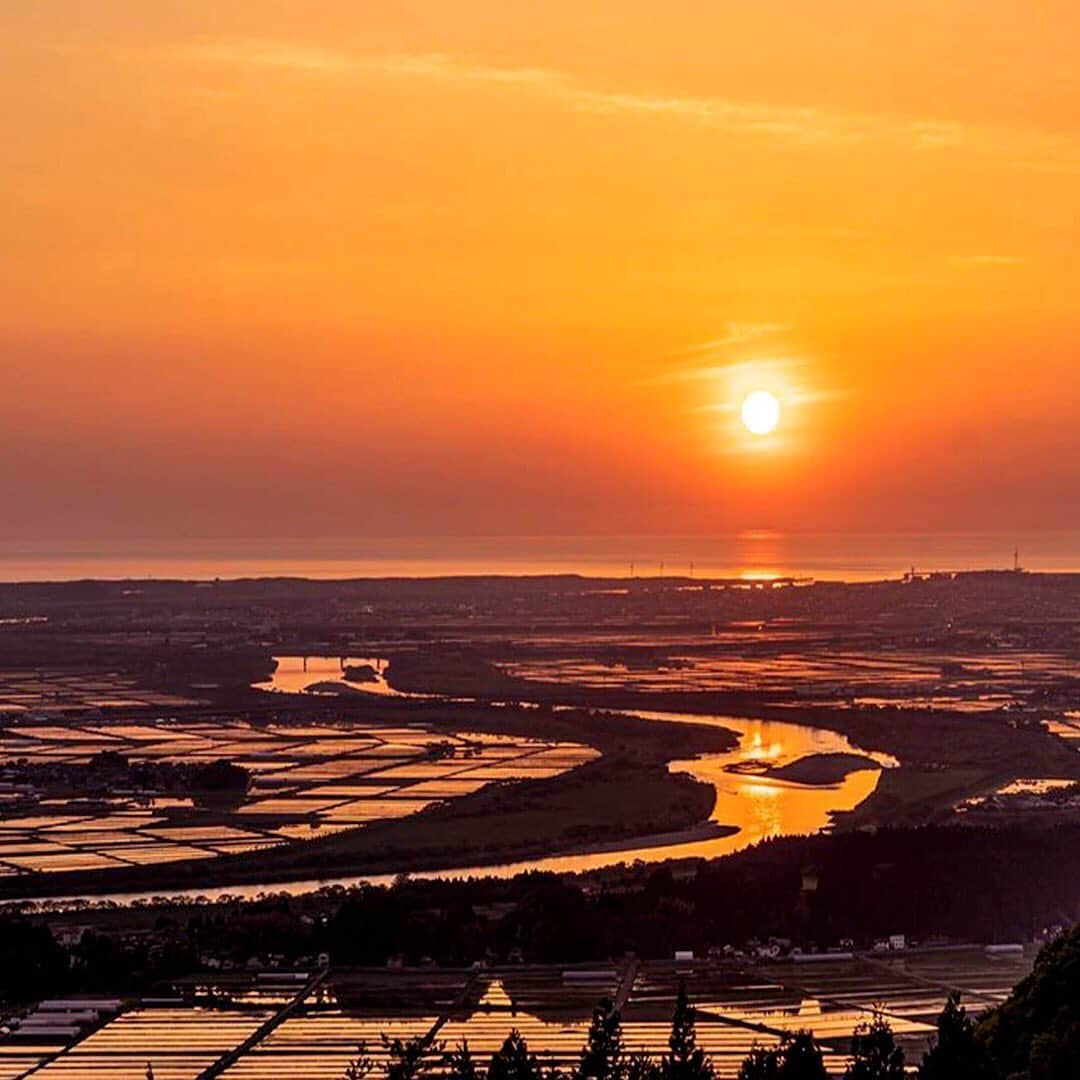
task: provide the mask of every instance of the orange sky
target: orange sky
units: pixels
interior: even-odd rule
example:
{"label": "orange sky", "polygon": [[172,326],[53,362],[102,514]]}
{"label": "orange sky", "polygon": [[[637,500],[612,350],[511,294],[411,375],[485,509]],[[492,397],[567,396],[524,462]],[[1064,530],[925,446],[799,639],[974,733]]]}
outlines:
{"label": "orange sky", "polygon": [[[1074,3],[991,0],[699,0],[515,3],[508,0],[228,0],[6,0],[0,10],[0,236],[0,365],[2,538],[471,533],[700,533],[746,529],[1080,529],[1080,323],[1077,227],[1080,208],[1080,13]],[[778,434],[754,440],[737,423],[741,396],[764,387],[782,400]]]}

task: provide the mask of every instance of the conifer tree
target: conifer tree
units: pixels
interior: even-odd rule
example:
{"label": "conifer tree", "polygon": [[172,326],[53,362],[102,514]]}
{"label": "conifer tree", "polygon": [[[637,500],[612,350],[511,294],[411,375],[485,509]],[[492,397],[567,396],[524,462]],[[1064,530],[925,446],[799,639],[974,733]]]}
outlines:
{"label": "conifer tree", "polygon": [[425,1041],[421,1036],[404,1040],[397,1038],[390,1038],[384,1034],[380,1036],[388,1058],[386,1069],[387,1080],[415,1080],[420,1070],[427,1047]]}
{"label": "conifer tree", "polygon": [[469,1049],[467,1040],[463,1039],[456,1050],[446,1055],[446,1080],[484,1080],[483,1074],[477,1067],[475,1061]]}
{"label": "conifer tree", "polygon": [[626,1055],[624,1071],[624,1080],[661,1080],[661,1066],[646,1052],[642,1051]]}
{"label": "conifer tree", "polygon": [[582,1080],[622,1080],[625,1064],[625,1050],[623,1042],[620,1016],[610,999],[605,998],[594,1009],[591,1023],[586,1042],[581,1053],[577,1074]]}
{"label": "conifer tree", "polygon": [[689,1002],[684,981],[680,980],[669,1042],[669,1053],[662,1058],[661,1069],[663,1080],[713,1080],[715,1073],[713,1067],[696,1043],[695,1010]]}
{"label": "conifer tree", "polygon": [[366,1080],[372,1069],[373,1062],[367,1053],[367,1046],[365,1042],[361,1042],[357,1049],[357,1056],[347,1064],[342,1080]]}
{"label": "conifer tree", "polygon": [[537,1057],[529,1052],[526,1042],[518,1030],[514,1029],[492,1057],[487,1073],[487,1080],[542,1080],[542,1070]]}
{"label": "conifer tree", "polygon": [[778,1051],[758,1047],[754,1047],[743,1062],[738,1075],[738,1080],[778,1080],[779,1076],[780,1058]]}
{"label": "conifer tree", "polygon": [[811,1031],[803,1030],[783,1040],[778,1052],[779,1066],[778,1076],[783,1080],[828,1080],[822,1051]]}
{"label": "conifer tree", "polygon": [[785,1038],[778,1046],[770,1049],[755,1047],[744,1061],[739,1074],[739,1080],[828,1080],[822,1052],[812,1033],[808,1031],[801,1031]]}
{"label": "conifer tree", "polygon": [[918,1072],[919,1080],[990,1080],[995,1074],[984,1046],[976,1037],[974,1025],[961,1005],[959,993],[951,993],[937,1021],[937,1035],[929,1050],[925,1053]]}
{"label": "conifer tree", "polygon": [[876,1013],[872,1021],[856,1028],[852,1041],[852,1061],[845,1074],[846,1080],[902,1080],[905,1075],[903,1050],[897,1046],[890,1026],[880,1013]]}

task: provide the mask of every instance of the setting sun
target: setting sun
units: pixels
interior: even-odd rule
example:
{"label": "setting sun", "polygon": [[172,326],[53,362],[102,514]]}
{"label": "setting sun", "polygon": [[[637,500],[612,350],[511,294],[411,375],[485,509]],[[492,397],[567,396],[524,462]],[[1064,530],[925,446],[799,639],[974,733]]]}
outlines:
{"label": "setting sun", "polygon": [[767,391],[759,390],[748,395],[742,403],[741,414],[744,425],[754,435],[762,436],[772,433],[777,427],[780,417],[780,404],[776,397]]}

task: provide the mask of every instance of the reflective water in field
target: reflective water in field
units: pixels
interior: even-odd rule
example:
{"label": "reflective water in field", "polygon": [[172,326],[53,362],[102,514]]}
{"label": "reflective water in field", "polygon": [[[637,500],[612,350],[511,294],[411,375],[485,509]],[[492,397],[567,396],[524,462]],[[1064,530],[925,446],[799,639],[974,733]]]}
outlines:
{"label": "reflective water in field", "polygon": [[[655,722],[706,724],[731,730],[739,736],[739,744],[730,751],[672,763],[672,770],[687,772],[713,785],[717,799],[709,826],[656,837],[639,837],[625,844],[608,844],[596,850],[489,865],[467,865],[413,876],[447,879],[469,877],[508,877],[527,871],[580,872],[626,862],[654,862],[682,858],[710,858],[735,852],[769,837],[812,833],[828,827],[834,813],[853,809],[874,791],[882,768],[896,764],[886,755],[867,753],[852,745],[844,736],[828,730],[787,723],[731,717],[658,712],[638,713]],[[765,770],[780,767],[809,756],[844,753],[869,758],[868,767],[851,772],[837,783],[813,785],[793,783],[770,775]],[[392,883],[393,873],[319,879],[279,883],[267,881],[248,885],[174,892],[169,895],[216,897],[226,895],[250,898],[266,892],[305,893],[325,886]],[[123,903],[150,899],[154,893],[115,894],[111,899]],[[737,833],[717,835],[719,825],[737,827]]]}
{"label": "reflective water in field", "polygon": [[1051,686],[1074,675],[1077,666],[1071,657],[1051,652],[1014,648],[957,652],[881,646],[870,650],[821,646],[806,629],[748,624],[735,633],[728,627],[696,642],[671,640],[655,653],[658,642],[642,640],[605,641],[606,649],[622,646],[623,654],[615,658],[585,648],[573,656],[543,656],[499,665],[509,674],[529,680],[571,683],[578,686],[653,692],[762,692],[776,695],[776,699],[871,707],[938,708],[981,713],[1023,704],[1033,687]]}
{"label": "reflective water in field", "polygon": [[[388,682],[386,676],[388,661],[382,658],[367,658],[293,655],[274,657],[276,668],[270,680],[254,684],[259,690],[293,693],[333,693],[335,688],[356,690],[387,696],[413,696],[394,689]],[[363,679],[349,678],[349,669],[362,669],[365,675]]]}
{"label": "reflective water in field", "polygon": [[[991,957],[980,948],[952,948],[807,963],[787,961],[756,965],[734,957],[724,960],[617,962],[588,965],[513,965],[484,970],[417,968],[336,970],[316,984],[307,972],[225,976],[220,984],[209,981],[186,1000],[131,1001],[122,1013],[80,1039],[58,1037],[42,1046],[25,1039],[0,1039],[0,1077],[11,1079],[53,1054],[41,1075],[102,1080],[142,1078],[148,1062],[162,1080],[194,1080],[235,1048],[240,1051],[222,1075],[237,1080],[338,1080],[355,1057],[368,1058],[375,1075],[385,1072],[389,1057],[383,1037],[423,1041],[422,1076],[445,1076],[445,1053],[465,1041],[482,1066],[514,1027],[545,1066],[569,1070],[578,1062],[593,1008],[601,997],[623,993],[622,1030],[627,1050],[659,1056],[667,1049],[676,997],[683,985],[696,1009],[697,1045],[707,1053],[720,1080],[734,1080],[752,1046],[774,1046],[790,1032],[809,1028],[822,1043],[828,1075],[841,1076],[853,1032],[878,1012],[885,1016],[910,1062],[919,1060],[949,991],[958,989],[973,1016],[999,1003],[1032,967],[1032,955]],[[288,1016],[245,1048],[241,1044],[297,993],[298,998]]]}

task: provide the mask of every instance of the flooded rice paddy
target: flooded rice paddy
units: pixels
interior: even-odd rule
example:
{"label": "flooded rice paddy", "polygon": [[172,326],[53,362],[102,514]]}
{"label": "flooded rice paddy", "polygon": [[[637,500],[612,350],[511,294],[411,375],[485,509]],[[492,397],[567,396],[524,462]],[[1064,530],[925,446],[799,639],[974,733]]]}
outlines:
{"label": "flooded rice paddy", "polygon": [[741,651],[737,649],[708,655],[682,653],[676,648],[664,656],[604,658],[596,655],[531,659],[499,665],[509,674],[526,679],[570,683],[583,686],[657,692],[759,692],[820,703],[988,711],[1022,704],[1038,687],[1077,676],[1076,661],[1060,654],[1007,648],[959,653],[944,653],[880,646],[870,650],[828,647],[798,647],[797,641],[785,649],[772,630],[757,645],[769,645],[765,650]]}
{"label": "flooded rice paddy", "polygon": [[[731,853],[773,836],[814,833],[828,827],[835,813],[851,811],[870,795],[877,785],[879,769],[897,764],[886,755],[870,754],[867,769],[854,770],[837,783],[816,785],[799,784],[768,776],[765,769],[782,767],[809,756],[829,754],[863,754],[843,736],[830,731],[793,724],[728,717],[638,711],[634,714],[659,722],[704,724],[722,727],[739,735],[739,744],[733,751],[672,763],[672,771],[685,772],[713,786],[717,795],[711,822],[738,830],[732,835],[623,847],[615,860],[610,851],[521,861],[497,869],[502,873],[536,869],[575,871],[594,869],[621,860],[659,861],[667,858],[710,857]],[[374,692],[393,692],[386,681],[386,660],[287,656],[275,657],[277,666],[272,681],[258,685],[262,689],[299,693],[330,678],[340,680],[346,667],[369,664],[385,687]],[[580,668],[558,671],[557,678],[588,683]],[[760,770],[736,772],[749,766],[760,766]],[[479,874],[492,869],[475,868]],[[473,873],[473,867],[460,872]]]}
{"label": "flooded rice paddy", "polygon": [[154,1080],[193,1080],[225,1054],[251,1036],[273,1014],[267,1011],[166,1007],[133,1007],[32,1074],[47,1080],[54,1078],[66,1080],[136,1080],[144,1076],[147,1064],[152,1064]]}
{"label": "flooded rice paddy", "polygon": [[51,714],[61,715],[105,708],[134,707],[154,707],[167,709],[191,703],[188,699],[137,686],[133,678],[123,674],[71,668],[43,671],[20,669],[0,671],[0,721],[33,711],[46,710]]}
{"label": "flooded rice paddy", "polygon": [[[381,1036],[425,1039],[424,1076],[444,1074],[444,1054],[466,1040],[481,1065],[515,1027],[544,1064],[565,1068],[577,1062],[593,1007],[602,996],[619,997],[627,1048],[660,1056],[666,1049],[678,983],[684,978],[697,1015],[698,1043],[712,1058],[721,1079],[733,1078],[752,1046],[773,1046],[788,1032],[810,1027],[824,1045],[830,1075],[842,1074],[852,1032],[878,1009],[887,1017],[910,1060],[918,1060],[949,991],[961,990],[967,1007],[975,1014],[1000,1002],[1031,967],[1031,958],[990,958],[979,948],[806,963],[786,962],[757,965],[736,960],[679,964],[629,961],[592,967],[521,966],[479,971],[425,969],[341,971],[324,980],[278,976],[279,993],[267,992],[266,976],[236,975],[212,987],[177,987],[182,997],[156,1004],[133,1001],[102,1028],[74,1043],[33,1043],[14,1037],[0,1042],[0,1078],[16,1078],[28,1062],[45,1064],[35,1076],[88,1080],[130,1080],[143,1077],[148,1062],[159,1080],[190,1080],[256,1036],[222,1074],[234,1080],[337,1080],[362,1046],[378,1074],[387,1063]],[[300,1005],[286,1016],[279,1012],[299,989]]]}
{"label": "flooded rice paddy", "polygon": [[1058,719],[1047,722],[1050,731],[1071,744],[1080,751],[1080,712],[1066,712]]}
{"label": "flooded rice paddy", "polygon": [[[770,837],[813,833],[829,827],[834,813],[853,809],[874,791],[882,769],[896,764],[888,755],[862,751],[836,732],[794,724],[732,717],[660,712],[638,713],[653,722],[707,724],[737,732],[740,741],[733,750],[670,764],[672,770],[690,773],[715,787],[716,803],[710,819],[717,826],[735,826],[734,834],[708,827],[657,837],[645,837],[595,850],[485,865],[465,865],[440,871],[417,872],[412,876],[448,879],[475,877],[508,877],[531,871],[574,873],[600,869],[620,863],[655,862],[683,858],[709,858],[731,853]],[[217,888],[169,890],[170,896],[216,898],[224,895],[252,898],[268,892],[305,893],[324,887],[392,883],[393,873],[317,878],[287,882],[266,882]],[[796,783],[769,775],[767,770],[821,754],[850,754],[865,759],[868,767],[849,772],[840,782],[824,784]],[[581,748],[563,744],[537,753],[538,763],[551,759],[566,767]],[[112,899],[123,904],[150,901],[154,892],[115,893]],[[502,775],[517,766],[480,766],[472,776]],[[79,898],[65,898],[53,902],[60,906]]]}
{"label": "flooded rice paddy", "polygon": [[124,791],[90,804],[74,798],[42,798],[26,813],[26,792],[10,781],[0,783],[0,876],[163,863],[254,851],[419,812],[431,804],[467,795],[492,782],[549,778],[592,759],[597,752],[576,744],[467,733],[448,735],[422,727],[367,724],[291,726],[260,726],[224,719],[207,721],[152,721],[66,725],[17,722],[0,729],[0,777],[5,762],[84,763],[104,749],[118,751],[132,761],[212,761],[225,758],[252,771],[253,781],[246,798],[236,807],[199,810],[184,798],[158,798]]}
{"label": "flooded rice paddy", "polygon": [[[32,874],[199,859],[253,851],[417,813],[436,802],[469,795],[491,782],[552,777],[594,758],[596,752],[582,745],[486,735],[442,735],[418,725],[351,724],[298,726],[258,725],[226,720],[59,724],[15,722],[0,731],[0,764],[21,759],[80,763],[103,749],[118,750],[133,761],[229,759],[249,769],[255,779],[242,805],[209,817],[181,799],[155,800],[124,792],[92,809],[44,798],[30,812],[0,820],[0,875]],[[580,872],[626,862],[721,856],[774,836],[816,833],[829,827],[835,814],[854,809],[875,790],[881,768],[896,764],[885,756],[865,754],[838,733],[796,724],[665,712],[640,712],[651,722],[709,724],[735,732],[739,744],[729,751],[671,763],[671,770],[688,773],[714,787],[715,802],[708,826],[584,851],[487,866],[464,865],[440,872],[439,877],[508,876],[528,870]],[[266,689],[295,694],[364,668],[360,684],[387,693],[385,662],[378,658],[283,657]],[[823,755],[851,755],[850,768],[828,783],[793,782],[774,770]],[[296,893],[328,885],[383,880],[379,875],[277,884],[270,881],[221,891],[246,896],[277,888]],[[127,894],[117,900],[140,900],[143,894]]]}

